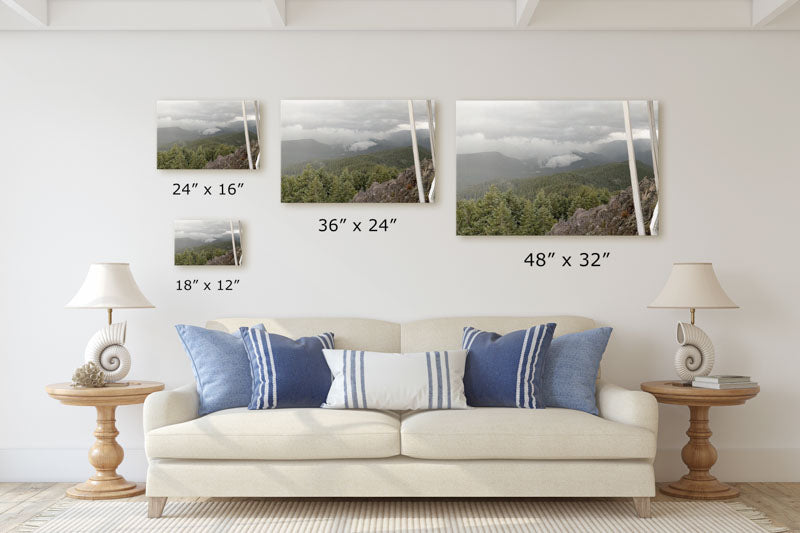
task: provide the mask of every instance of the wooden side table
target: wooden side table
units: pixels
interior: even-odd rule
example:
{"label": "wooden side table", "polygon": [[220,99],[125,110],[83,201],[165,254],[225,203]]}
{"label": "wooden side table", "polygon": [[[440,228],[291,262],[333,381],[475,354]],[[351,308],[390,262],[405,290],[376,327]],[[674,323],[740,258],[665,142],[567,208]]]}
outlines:
{"label": "wooden side table", "polygon": [[94,435],[97,439],[89,451],[89,461],[96,471],[87,481],[67,489],[67,495],[73,498],[90,500],[123,498],[142,494],[146,491],[144,484],[131,483],[115,471],[124,458],[124,449],[116,442],[116,437],[119,433],[115,425],[115,411],[117,406],[143,403],[146,397],[150,394],[164,389],[164,383],[147,381],[132,381],[126,386],[110,386],[99,388],[72,387],[70,383],[59,383],[46,386],[46,390],[49,395],[67,405],[94,406],[97,411],[97,425]]}
{"label": "wooden side table", "polygon": [[682,450],[682,459],[689,469],[689,473],[685,475],[679,480],[661,488],[662,493],[672,496],[691,499],[716,500],[735,498],[740,494],[737,489],[719,481],[710,473],[711,467],[716,463],[718,455],[716,450],[709,440],[712,434],[709,425],[709,409],[713,406],[722,406],[739,405],[756,396],[761,389],[757,387],[744,389],[707,389],[684,386],[679,381],[655,381],[641,384],[641,389],[654,395],[659,403],[689,406],[690,413],[690,426],[687,432],[689,441]]}

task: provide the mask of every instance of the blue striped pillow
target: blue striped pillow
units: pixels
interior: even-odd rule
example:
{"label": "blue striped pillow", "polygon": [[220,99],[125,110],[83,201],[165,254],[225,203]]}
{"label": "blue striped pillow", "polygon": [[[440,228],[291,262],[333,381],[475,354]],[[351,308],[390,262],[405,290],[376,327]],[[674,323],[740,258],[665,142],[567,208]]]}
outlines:
{"label": "blue striped pillow", "polygon": [[478,407],[512,407],[536,409],[545,407],[542,386],[542,377],[544,360],[552,339],[556,324],[548,323],[523,330],[515,331],[502,336],[496,333],[486,332],[470,327],[464,327],[462,347],[468,351],[464,379],[465,394],[469,405]]}
{"label": "blue striped pillow", "polygon": [[320,407],[325,400],[331,384],[332,377],[324,358],[322,350],[334,347],[334,334],[329,332],[313,337],[305,337],[295,340],[260,329],[243,327],[239,329],[249,358],[252,381],[249,409],[297,408],[302,407]]}

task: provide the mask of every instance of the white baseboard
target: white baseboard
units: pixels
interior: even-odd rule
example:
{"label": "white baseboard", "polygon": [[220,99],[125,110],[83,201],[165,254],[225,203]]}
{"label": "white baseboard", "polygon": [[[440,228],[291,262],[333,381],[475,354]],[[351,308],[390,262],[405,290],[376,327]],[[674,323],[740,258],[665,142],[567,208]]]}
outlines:
{"label": "white baseboard", "polygon": [[[0,449],[0,482],[82,482],[94,472],[88,462],[86,449],[41,449]],[[719,451],[719,459],[711,472],[722,480],[749,482],[767,481],[776,482],[800,482],[800,449],[728,449]],[[680,450],[659,450],[654,466],[657,481],[671,481],[677,479],[687,471],[680,457]],[[130,481],[142,482],[146,479],[147,460],[143,449],[125,450],[125,458],[118,471]]]}
{"label": "white baseboard", "polygon": [[[88,461],[88,449],[69,449],[35,448],[33,449],[0,449],[0,482],[82,482],[95,472]],[[144,449],[124,449],[125,457],[117,472],[130,481],[139,482],[146,481],[147,461]]]}
{"label": "white baseboard", "polygon": [[[721,480],[733,482],[800,482],[800,449],[779,449],[732,449],[718,450],[718,461],[712,468],[711,473]],[[673,481],[677,479],[688,471],[681,459],[681,450],[658,450],[654,466],[656,481]]]}

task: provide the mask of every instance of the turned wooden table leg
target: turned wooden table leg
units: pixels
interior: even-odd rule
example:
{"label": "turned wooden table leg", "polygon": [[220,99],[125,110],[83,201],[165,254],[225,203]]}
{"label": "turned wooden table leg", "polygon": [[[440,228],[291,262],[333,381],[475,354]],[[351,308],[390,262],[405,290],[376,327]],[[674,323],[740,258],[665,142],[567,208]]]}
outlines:
{"label": "turned wooden table leg", "polygon": [[94,433],[96,440],[89,451],[89,461],[96,471],[86,482],[77,485],[67,490],[67,495],[73,498],[82,499],[112,499],[128,497],[143,494],[145,490],[144,485],[129,482],[115,471],[124,458],[123,448],[117,443],[116,438],[119,433],[115,425],[115,405],[96,406],[97,414],[97,426]]}
{"label": "turned wooden table leg", "polygon": [[712,434],[709,425],[709,406],[690,406],[690,426],[687,432],[689,441],[682,450],[682,459],[689,469],[689,473],[685,475],[679,480],[661,488],[662,493],[672,496],[683,498],[713,500],[736,498],[739,494],[739,490],[719,481],[710,473],[711,467],[717,462],[717,451],[709,440]]}

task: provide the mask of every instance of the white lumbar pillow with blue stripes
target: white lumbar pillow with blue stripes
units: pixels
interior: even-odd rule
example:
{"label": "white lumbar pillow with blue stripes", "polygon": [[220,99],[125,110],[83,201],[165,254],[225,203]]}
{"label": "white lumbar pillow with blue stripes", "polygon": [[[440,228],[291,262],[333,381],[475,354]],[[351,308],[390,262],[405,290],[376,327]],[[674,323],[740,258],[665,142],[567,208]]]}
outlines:
{"label": "white lumbar pillow with blue stripes", "polygon": [[467,350],[436,351],[404,354],[375,352],[355,350],[324,349],[323,354],[333,376],[333,381],[323,408],[352,409],[420,410],[431,409],[466,409],[467,405],[463,382]]}

